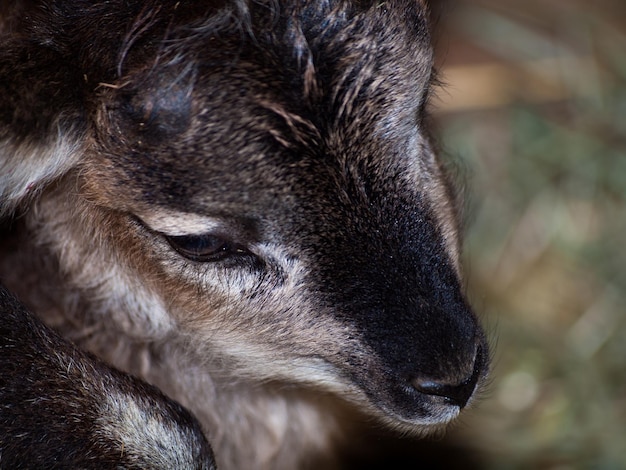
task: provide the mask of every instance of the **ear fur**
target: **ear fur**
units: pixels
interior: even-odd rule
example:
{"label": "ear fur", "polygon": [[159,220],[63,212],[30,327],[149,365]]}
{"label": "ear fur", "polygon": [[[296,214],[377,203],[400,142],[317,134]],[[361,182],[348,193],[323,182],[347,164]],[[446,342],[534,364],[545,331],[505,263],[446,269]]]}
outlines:
{"label": "ear fur", "polygon": [[51,45],[36,42],[34,38],[13,32],[0,35],[2,46],[0,50],[0,122],[0,217],[10,215],[22,202],[31,198],[47,184],[64,174],[76,164],[85,141],[86,125],[81,100],[81,84],[72,68],[61,54]]}
{"label": "ear fur", "polygon": [[4,139],[0,144],[0,218],[11,214],[24,202],[33,198],[48,184],[61,176],[72,168],[78,160],[80,144],[63,135],[60,128],[56,137],[51,137],[49,142],[44,143],[24,141],[16,142],[10,138]]}

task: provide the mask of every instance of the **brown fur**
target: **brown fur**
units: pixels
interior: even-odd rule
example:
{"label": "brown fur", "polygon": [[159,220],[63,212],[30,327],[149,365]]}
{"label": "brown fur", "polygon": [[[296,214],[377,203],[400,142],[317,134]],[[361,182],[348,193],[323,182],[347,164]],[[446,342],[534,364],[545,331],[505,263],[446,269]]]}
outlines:
{"label": "brown fur", "polygon": [[370,416],[391,427],[417,436],[443,429],[473,398],[488,374],[488,348],[478,322],[461,292],[458,221],[448,179],[429,141],[425,113],[432,71],[426,8],[421,2],[221,2],[93,2],[52,0],[37,2],[23,18],[16,9],[0,57],[0,80],[11,85],[0,93],[0,192],[7,224],[0,261],[1,280],[44,320],[82,348],[156,386],[190,409],[204,426],[221,468],[305,468],[334,461],[334,447],[354,430],[355,414]]}

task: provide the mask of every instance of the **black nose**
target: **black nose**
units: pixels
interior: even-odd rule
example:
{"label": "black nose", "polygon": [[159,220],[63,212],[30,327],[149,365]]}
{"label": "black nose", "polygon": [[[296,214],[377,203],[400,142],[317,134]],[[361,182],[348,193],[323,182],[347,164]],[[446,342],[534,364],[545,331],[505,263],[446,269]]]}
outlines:
{"label": "black nose", "polygon": [[480,376],[483,362],[481,349],[479,348],[475,357],[474,368],[472,375],[465,380],[459,383],[451,383],[450,381],[442,380],[437,381],[426,378],[418,378],[413,380],[411,384],[417,391],[426,395],[430,395],[443,397],[448,403],[462,408],[467,404],[475,389]]}

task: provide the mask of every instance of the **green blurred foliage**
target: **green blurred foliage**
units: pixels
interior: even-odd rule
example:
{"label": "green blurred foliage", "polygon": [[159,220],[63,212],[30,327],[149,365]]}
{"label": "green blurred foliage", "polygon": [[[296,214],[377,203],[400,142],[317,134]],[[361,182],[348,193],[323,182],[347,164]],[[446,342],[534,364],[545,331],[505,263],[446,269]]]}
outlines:
{"label": "green blurred foliage", "polygon": [[546,2],[484,1],[458,0],[449,23],[464,40],[471,41],[507,66],[541,57],[566,58],[567,67],[548,71],[566,91],[564,99],[533,103],[520,98],[501,106],[440,115],[440,139],[447,153],[468,168],[471,199],[465,250],[470,295],[477,310],[481,311],[494,339],[494,366],[492,384],[484,399],[454,434],[459,442],[480,455],[486,469],[565,468],[626,469],[626,15],[626,2]]}

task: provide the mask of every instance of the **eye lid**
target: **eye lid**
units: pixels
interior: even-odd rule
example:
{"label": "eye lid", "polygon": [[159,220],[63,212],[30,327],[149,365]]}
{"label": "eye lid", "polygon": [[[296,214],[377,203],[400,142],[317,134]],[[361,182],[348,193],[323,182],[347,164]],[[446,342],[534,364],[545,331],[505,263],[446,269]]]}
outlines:
{"label": "eye lid", "polygon": [[[257,225],[253,219],[240,217],[208,217],[195,214],[179,213],[181,222],[177,224],[176,213],[170,213],[165,217],[157,217],[153,212],[148,219],[150,223],[146,222],[143,217],[130,213],[131,220],[148,233],[165,241],[170,248],[182,257],[188,260],[201,263],[222,261],[228,258],[256,257],[249,247],[258,242]],[[162,210],[155,214],[163,214]]]}
{"label": "eye lid", "polygon": [[214,233],[205,233],[194,235],[178,235],[174,236],[162,234],[164,238],[175,251],[182,256],[192,261],[201,262],[213,262],[220,261],[228,257],[243,256],[250,256],[253,254],[244,245],[234,242],[230,238]]}
{"label": "eye lid", "polygon": [[239,243],[248,245],[257,242],[259,237],[258,222],[255,218],[229,213],[219,213],[211,215],[200,214],[191,212],[181,212],[168,209],[159,208],[139,213],[130,214],[134,220],[150,232],[168,237],[187,236],[202,236],[206,234],[211,234],[238,241]]}
{"label": "eye lid", "polygon": [[133,214],[132,217],[144,227],[151,232],[168,236],[195,236],[222,230],[228,225],[226,218],[218,217],[212,217],[189,212],[180,212],[162,208],[158,208]]}

